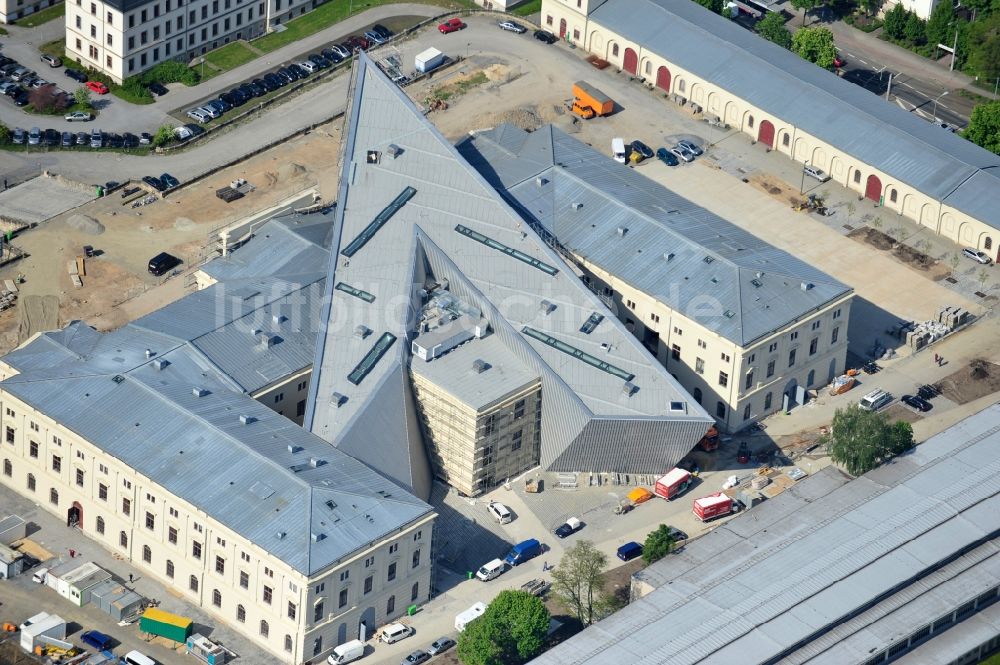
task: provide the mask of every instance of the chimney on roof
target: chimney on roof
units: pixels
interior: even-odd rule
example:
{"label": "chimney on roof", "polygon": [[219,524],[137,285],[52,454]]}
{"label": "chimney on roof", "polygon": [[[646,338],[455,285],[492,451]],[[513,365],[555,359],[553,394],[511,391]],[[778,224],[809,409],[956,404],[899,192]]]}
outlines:
{"label": "chimney on roof", "polygon": [[154,353],[151,349],[147,348],[146,350],[145,348],[145,357],[147,360],[152,358],[154,354]]}
{"label": "chimney on roof", "polygon": [[251,335],[255,337],[259,335],[262,331],[258,328],[252,328],[251,331]]}
{"label": "chimney on roof", "polygon": [[580,202],[574,202],[570,205],[574,211],[579,211],[582,207],[582,203]]}
{"label": "chimney on roof", "polygon": [[618,226],[620,227],[617,227],[617,232],[619,236],[624,237],[628,231],[627,227],[622,226]]}
{"label": "chimney on roof", "polygon": [[539,188],[540,187],[544,186],[547,182],[547,180],[543,177],[539,176],[537,177],[536,178],[536,184]]}
{"label": "chimney on roof", "polygon": [[389,144],[389,145],[386,151],[393,159],[395,159],[402,154],[403,150],[399,146],[395,144]]}
{"label": "chimney on roof", "polygon": [[322,533],[312,532],[311,537],[312,542],[316,543],[326,538],[326,535]]}
{"label": "chimney on roof", "polygon": [[275,345],[276,340],[275,336],[265,333],[261,333],[260,338],[260,346],[263,348],[269,348]]}
{"label": "chimney on roof", "polygon": [[194,387],[192,390],[192,394],[196,397],[202,397],[208,395],[208,390],[200,387]]}

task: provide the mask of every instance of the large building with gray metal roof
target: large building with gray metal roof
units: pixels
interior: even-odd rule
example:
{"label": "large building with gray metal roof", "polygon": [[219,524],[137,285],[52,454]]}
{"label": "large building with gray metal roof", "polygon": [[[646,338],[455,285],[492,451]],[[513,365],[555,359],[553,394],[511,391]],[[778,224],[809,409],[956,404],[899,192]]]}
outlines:
{"label": "large building with gray metal roof", "polygon": [[546,241],[555,245],[584,272],[588,284],[697,400],[708,408],[723,428],[734,431],[802,399],[800,391],[826,385],[845,369],[848,321],[853,290],[828,275],[699,206],[550,125],[530,133],[505,124],[464,139],[457,148]]}
{"label": "large building with gray metal roof", "polygon": [[304,429],[253,396],[310,366],[326,267],[332,216],[293,215],[266,223],[243,248],[202,268],[216,282],[113,332],[102,334],[77,321],[60,331],[40,334],[1,359],[0,424],[6,433],[1,483],[43,507],[213,616],[240,631],[282,664],[321,659],[335,646],[379,626],[429,598],[433,508],[383,476]]}
{"label": "large building with gray metal roof", "polygon": [[957,243],[984,250],[994,258],[1000,257],[1000,157],[902,109],[760,37],[729,20],[687,0],[543,0],[542,21],[549,29],[607,61],[707,118],[715,116],[734,129],[750,134],[760,145],[826,171],[832,179],[868,199],[869,203],[906,216]]}
{"label": "large building with gray metal roof", "polygon": [[1000,646],[1000,614],[996,605],[1000,583],[1000,463],[995,452],[1000,442],[1000,404],[994,404],[944,431],[887,464],[852,481],[831,466],[720,526],[635,575],[632,604],[533,660],[537,665],[605,664],[618,662],[681,665],[699,663],[792,664],[972,663]]}
{"label": "large building with gray metal roof", "polygon": [[[421,496],[427,496],[431,473],[421,435],[428,425],[421,422],[409,374],[411,364],[439,362],[444,353],[464,355],[463,365],[483,382],[500,370],[498,359],[489,357],[486,338],[495,338],[513,358],[510,370],[538,378],[542,394],[538,463],[549,470],[660,472],[672,466],[704,435],[712,419],[582,283],[577,273],[563,261],[429,122],[414,104],[363,54],[355,68],[345,136],[333,247],[326,285],[328,307],[318,343],[305,426],[340,449],[363,460]],[[481,432],[516,432],[484,417]],[[475,456],[494,455],[493,444],[484,440]],[[518,420],[516,402],[499,417]],[[487,471],[481,487],[490,485]]]}

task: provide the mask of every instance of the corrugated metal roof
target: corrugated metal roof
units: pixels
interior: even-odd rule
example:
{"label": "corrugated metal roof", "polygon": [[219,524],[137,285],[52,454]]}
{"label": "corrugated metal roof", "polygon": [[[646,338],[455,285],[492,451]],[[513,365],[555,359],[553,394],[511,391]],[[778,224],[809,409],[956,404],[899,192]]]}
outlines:
{"label": "corrugated metal roof", "polygon": [[[67,331],[42,335],[7,357],[21,373],[0,383],[0,388],[33,406],[80,436],[305,575],[311,575],[400,528],[432,514],[431,507],[351,457],[241,392],[310,364],[321,293],[277,277],[253,281],[240,274],[236,288],[267,286],[259,295],[231,304],[232,283],[224,282],[191,295],[118,331],[101,335],[74,322]],[[265,349],[251,332],[254,326],[282,338]],[[277,257],[259,235],[244,250],[258,242],[259,254]],[[285,305],[303,307],[298,320]],[[289,239],[279,232],[273,240],[281,245]],[[274,320],[275,312],[286,313],[288,321]],[[301,256],[300,248],[286,244],[290,252]],[[324,277],[313,275],[315,285]]]}
{"label": "corrugated metal roof", "polygon": [[[449,281],[449,289],[481,311],[499,340],[545,383],[547,409],[563,418],[561,426],[543,421],[542,446],[553,457],[596,415],[625,419],[648,417],[679,426],[673,437],[663,437],[671,448],[691,447],[712,420],[550,249],[435,129],[404,94],[362,55],[356,64],[354,91],[345,142],[334,244],[326,286],[331,306],[319,344],[306,422],[313,431],[336,445],[353,436],[351,428],[363,428],[368,437],[387,438],[373,426],[371,402],[380,402],[379,390],[392,390],[402,401],[377,420],[408,442],[419,435],[416,420],[403,424],[413,413],[408,397],[398,393],[398,381],[405,380],[408,344],[396,342],[359,383],[350,382],[347,377],[385,332],[407,341],[415,327],[413,317],[422,304],[419,290],[429,282]],[[635,389],[625,398],[623,379],[523,332],[528,326],[633,375]],[[370,303],[332,287],[341,281],[375,296]],[[591,334],[581,333],[581,326],[595,310],[606,316]],[[372,454],[391,454],[392,441],[368,447]],[[555,307],[548,315],[539,309],[543,298]],[[412,470],[397,481],[412,484],[416,472]],[[670,402],[683,402],[683,410],[670,411]],[[387,151],[391,144],[400,150],[393,155]],[[334,392],[344,397],[331,404]],[[383,459],[370,460],[377,467]]]}
{"label": "corrugated metal roof", "polygon": [[[838,650],[848,637],[832,644],[822,636],[847,626],[859,611],[865,611],[919,586],[943,566],[958,566],[956,555],[969,556],[965,565],[976,565],[981,558],[967,553],[981,546],[996,550],[996,515],[1000,510],[1000,463],[993,451],[1000,442],[1000,405],[993,405],[918,447],[919,452],[894,459],[892,474],[880,469],[806,502],[797,490],[807,491],[812,481],[837,472],[825,470],[686,546],[676,569],[673,555],[643,571],[643,579],[664,585],[592,628],[534,660],[540,664],[623,662],[626,657],[640,663],[762,662],[808,650],[810,641],[823,639],[830,662],[854,662]],[[944,599],[954,607],[965,601],[951,590],[935,586],[916,595]],[[908,625],[897,621],[884,636],[919,627],[930,618],[923,612],[913,614]],[[981,512],[995,516],[991,525],[967,517]],[[733,541],[724,532],[739,528],[748,534]],[[895,478],[888,486],[879,482],[882,475]],[[775,509],[783,517],[773,520]]]}
{"label": "corrugated metal roof", "polygon": [[997,229],[1000,224],[1000,157],[904,110],[764,39],[689,0],[608,0],[589,15],[591,20],[627,38],[697,76],[716,85],[896,179]]}
{"label": "corrugated metal roof", "polygon": [[530,134],[508,126],[474,135],[459,144],[459,150],[491,183],[510,197],[521,213],[555,237],[556,241],[573,255],[604,270],[741,346],[809,315],[827,303],[852,292],[848,286],[649,179],[633,169],[629,169],[550,125]]}

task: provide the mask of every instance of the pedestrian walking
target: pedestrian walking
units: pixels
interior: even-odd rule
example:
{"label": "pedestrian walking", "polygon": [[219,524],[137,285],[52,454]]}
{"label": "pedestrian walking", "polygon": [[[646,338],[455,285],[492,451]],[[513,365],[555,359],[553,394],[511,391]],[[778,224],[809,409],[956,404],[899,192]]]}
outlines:
{"label": "pedestrian walking", "polygon": [[935,353],[934,356],[934,361],[939,364],[939,354]]}
{"label": "pedestrian walking", "polygon": [[129,583],[132,584],[134,580],[134,576],[133,574],[129,574]]}

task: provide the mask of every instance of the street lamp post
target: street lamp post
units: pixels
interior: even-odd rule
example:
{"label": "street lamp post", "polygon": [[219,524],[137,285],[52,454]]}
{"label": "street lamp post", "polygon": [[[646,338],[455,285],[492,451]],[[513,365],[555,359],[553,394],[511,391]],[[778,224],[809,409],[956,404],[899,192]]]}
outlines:
{"label": "street lamp post", "polygon": [[937,119],[936,112],[938,101],[944,96],[948,95],[950,91],[945,91],[934,100],[934,104],[932,114],[936,122]]}
{"label": "street lamp post", "polygon": [[800,183],[800,195],[804,193],[804,189],[805,167],[809,165],[809,161],[808,160],[804,162]]}

